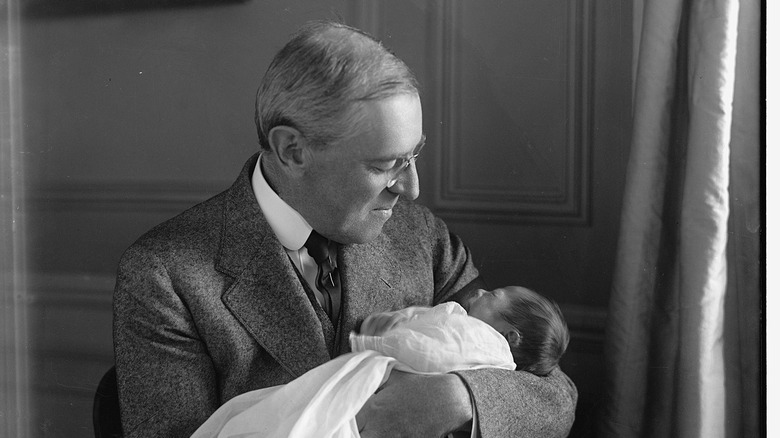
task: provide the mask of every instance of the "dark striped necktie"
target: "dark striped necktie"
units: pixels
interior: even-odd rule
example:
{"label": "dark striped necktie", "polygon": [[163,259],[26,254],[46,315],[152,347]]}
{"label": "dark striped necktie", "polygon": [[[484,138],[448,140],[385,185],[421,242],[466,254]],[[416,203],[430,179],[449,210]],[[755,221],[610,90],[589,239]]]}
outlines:
{"label": "dark striped necktie", "polygon": [[318,266],[318,270],[316,280],[318,290],[322,293],[324,302],[323,308],[331,319],[332,323],[336,326],[339,314],[340,306],[340,282],[338,270],[330,255],[328,239],[313,230],[304,245],[307,249],[310,256],[314,259]]}

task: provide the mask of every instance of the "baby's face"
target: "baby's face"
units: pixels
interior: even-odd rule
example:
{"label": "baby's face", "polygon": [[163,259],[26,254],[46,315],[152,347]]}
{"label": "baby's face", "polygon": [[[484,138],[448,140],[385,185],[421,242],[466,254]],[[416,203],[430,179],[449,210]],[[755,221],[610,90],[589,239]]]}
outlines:
{"label": "baby's face", "polygon": [[514,328],[504,319],[500,312],[509,310],[512,302],[511,295],[517,292],[513,286],[508,288],[500,288],[489,291],[479,289],[466,300],[465,308],[467,308],[468,314],[490,325],[502,334]]}

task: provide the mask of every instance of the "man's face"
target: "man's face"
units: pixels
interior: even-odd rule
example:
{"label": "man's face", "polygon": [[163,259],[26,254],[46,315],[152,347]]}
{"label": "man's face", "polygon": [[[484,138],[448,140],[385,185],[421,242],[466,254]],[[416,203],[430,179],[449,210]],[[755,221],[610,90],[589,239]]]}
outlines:
{"label": "man's face", "polygon": [[391,217],[393,207],[401,195],[413,201],[419,194],[419,183],[415,166],[411,165],[398,175],[398,181],[388,189],[388,183],[397,176],[391,168],[405,158],[409,158],[422,140],[422,114],[419,95],[400,94],[388,98],[362,103],[362,127],[357,135],[345,141],[310,153],[311,163],[308,167],[302,180],[306,201],[298,209],[314,229],[329,238],[341,243],[364,243],[372,240],[379,235],[385,222]]}

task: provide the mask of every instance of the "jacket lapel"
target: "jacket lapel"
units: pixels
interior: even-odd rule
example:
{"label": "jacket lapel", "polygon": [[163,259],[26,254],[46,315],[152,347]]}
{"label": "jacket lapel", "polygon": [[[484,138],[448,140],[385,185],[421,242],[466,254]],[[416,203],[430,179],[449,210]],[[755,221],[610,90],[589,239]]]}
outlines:
{"label": "jacket lapel", "polygon": [[395,258],[388,255],[392,249],[387,236],[383,233],[371,243],[356,245],[346,245],[341,247],[338,263],[341,274],[342,288],[342,302],[341,338],[340,352],[344,353],[350,351],[348,335],[350,331],[359,331],[359,325],[365,317],[374,312],[385,311],[400,307],[393,301],[399,298],[398,294],[392,293],[400,271]]}
{"label": "jacket lapel", "polygon": [[257,159],[256,154],[247,163],[239,178],[229,190],[224,209],[224,217],[220,247],[217,260],[217,269],[235,278],[234,282],[223,295],[222,300],[225,305],[263,348],[295,377],[330,359],[320,322],[283,247],[276,238],[265,219],[251,189],[251,175]]}

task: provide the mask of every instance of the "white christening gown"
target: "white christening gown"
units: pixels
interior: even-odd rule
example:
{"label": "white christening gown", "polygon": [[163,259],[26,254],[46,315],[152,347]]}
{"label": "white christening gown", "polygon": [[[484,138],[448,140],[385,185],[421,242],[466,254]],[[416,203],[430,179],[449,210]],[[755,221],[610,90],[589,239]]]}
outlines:
{"label": "white christening gown", "polygon": [[381,336],[364,336],[351,333],[350,339],[353,352],[345,354],[311,370],[288,384],[251,391],[233,398],[222,406],[193,434],[191,438],[274,438],[278,437],[311,438],[359,438],[355,416],[367,400],[388,377],[393,368],[407,372],[427,374],[443,373],[459,370],[493,367],[514,370],[515,366],[506,339],[488,324],[467,315],[465,310],[457,303],[447,302],[431,308],[416,307],[402,310],[409,317]]}

